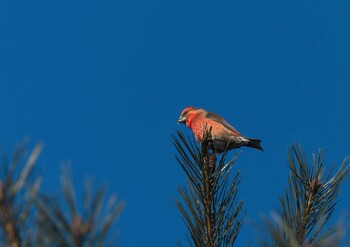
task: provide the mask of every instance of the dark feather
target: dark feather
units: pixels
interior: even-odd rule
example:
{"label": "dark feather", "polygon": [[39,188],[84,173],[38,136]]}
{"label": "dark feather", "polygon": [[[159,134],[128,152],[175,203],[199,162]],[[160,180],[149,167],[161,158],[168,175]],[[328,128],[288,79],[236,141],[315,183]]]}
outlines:
{"label": "dark feather", "polygon": [[208,112],[206,116],[207,118],[212,120],[221,124],[228,129],[233,131],[239,134],[241,134],[231,125],[223,118],[217,114],[212,112]]}

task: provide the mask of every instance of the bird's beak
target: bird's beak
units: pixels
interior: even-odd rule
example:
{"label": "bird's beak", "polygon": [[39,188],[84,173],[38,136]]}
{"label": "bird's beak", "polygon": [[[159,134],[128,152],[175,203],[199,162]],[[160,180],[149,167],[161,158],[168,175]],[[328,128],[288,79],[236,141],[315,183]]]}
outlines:
{"label": "bird's beak", "polygon": [[180,117],[177,122],[178,124],[183,123],[187,122],[186,121],[186,116],[180,116]]}

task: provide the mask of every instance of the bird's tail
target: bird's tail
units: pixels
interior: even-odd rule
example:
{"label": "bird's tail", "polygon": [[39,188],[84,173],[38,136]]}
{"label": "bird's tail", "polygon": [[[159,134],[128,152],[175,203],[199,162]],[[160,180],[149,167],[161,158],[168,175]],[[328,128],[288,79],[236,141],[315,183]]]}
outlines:
{"label": "bird's tail", "polygon": [[261,140],[257,139],[245,138],[249,140],[249,141],[246,145],[246,146],[258,149],[262,151],[263,151],[263,149],[260,144],[261,142]]}

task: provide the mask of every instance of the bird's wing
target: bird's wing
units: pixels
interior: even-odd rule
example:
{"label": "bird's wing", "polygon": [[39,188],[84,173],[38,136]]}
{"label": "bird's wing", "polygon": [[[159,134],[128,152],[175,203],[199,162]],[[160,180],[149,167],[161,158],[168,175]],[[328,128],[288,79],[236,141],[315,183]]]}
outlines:
{"label": "bird's wing", "polygon": [[241,134],[231,125],[223,118],[217,114],[212,112],[208,112],[206,116],[207,118],[212,120],[216,122],[221,124],[228,129],[237,133],[237,134]]}

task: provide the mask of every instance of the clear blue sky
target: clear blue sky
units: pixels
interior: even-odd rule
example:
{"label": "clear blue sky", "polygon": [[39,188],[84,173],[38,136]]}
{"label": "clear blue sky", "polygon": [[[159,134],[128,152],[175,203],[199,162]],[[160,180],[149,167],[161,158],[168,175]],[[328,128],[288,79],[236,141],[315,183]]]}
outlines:
{"label": "clear blue sky", "polygon": [[[8,152],[27,135],[33,144],[42,140],[46,145],[38,163],[44,175],[44,191],[57,192],[60,162],[72,161],[75,181],[80,189],[84,178],[94,176],[99,184],[108,184],[111,191],[115,191],[127,204],[118,223],[121,246],[174,246],[178,239],[184,240],[185,227],[179,214],[172,201],[179,197],[175,185],[185,185],[185,176],[173,157],[176,153],[172,143],[171,134],[178,130],[191,134],[189,130],[175,123],[183,107],[191,105],[213,111],[223,116],[242,133],[250,137],[261,138],[265,152],[245,148],[237,164],[243,176],[239,195],[245,202],[247,221],[238,238],[237,246],[243,246],[256,237],[254,227],[247,222],[259,222],[259,217],[278,207],[278,199],[287,183],[287,150],[294,141],[300,142],[309,156],[320,147],[326,147],[326,164],[340,163],[350,151],[349,139],[350,45],[350,1],[261,0],[229,1],[154,0],[85,1],[0,1],[0,103],[1,115],[0,146]],[[349,178],[345,184],[337,215],[350,208]]]}

